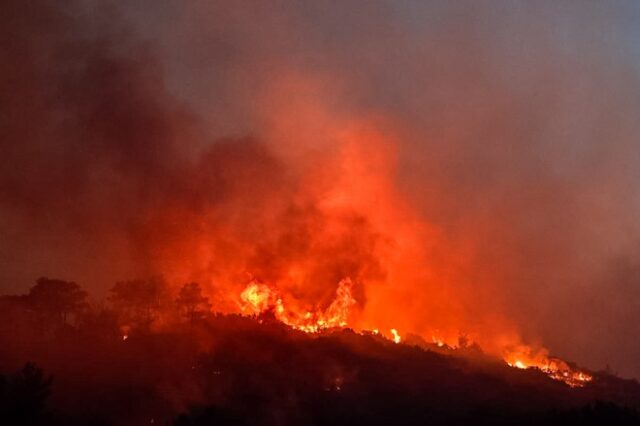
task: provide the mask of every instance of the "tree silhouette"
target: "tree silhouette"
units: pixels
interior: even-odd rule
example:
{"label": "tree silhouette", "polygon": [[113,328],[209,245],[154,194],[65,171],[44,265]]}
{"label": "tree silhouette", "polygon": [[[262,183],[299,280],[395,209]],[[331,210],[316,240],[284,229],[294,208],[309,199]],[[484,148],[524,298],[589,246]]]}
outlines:
{"label": "tree silhouette", "polygon": [[6,377],[0,375],[0,422],[7,421],[7,424],[15,425],[28,424],[45,424],[44,418],[45,403],[51,392],[52,377],[45,377],[43,370],[39,368],[33,363],[28,363],[17,373]]}
{"label": "tree silhouette", "polygon": [[121,336],[120,330],[118,322],[118,317],[115,311],[101,303],[92,306],[83,312],[78,321],[78,329],[81,335],[86,336],[100,336],[108,338],[116,338]]}
{"label": "tree silhouette", "polygon": [[167,287],[166,283],[162,277],[153,277],[147,280],[133,280],[117,282],[111,290],[111,294],[109,299],[119,313],[122,320],[141,328],[148,328],[155,319],[167,293]]}
{"label": "tree silhouette", "polygon": [[199,284],[194,282],[184,284],[180,290],[176,302],[180,311],[188,320],[191,325],[195,320],[200,319],[211,309],[211,304],[209,303],[209,299],[202,294],[202,290]]}
{"label": "tree silhouette", "polygon": [[31,288],[28,297],[29,304],[40,314],[46,319],[65,325],[69,314],[73,314],[77,316],[86,305],[87,293],[79,287],[76,283],[57,279],[51,279],[44,277],[37,279],[37,284]]}

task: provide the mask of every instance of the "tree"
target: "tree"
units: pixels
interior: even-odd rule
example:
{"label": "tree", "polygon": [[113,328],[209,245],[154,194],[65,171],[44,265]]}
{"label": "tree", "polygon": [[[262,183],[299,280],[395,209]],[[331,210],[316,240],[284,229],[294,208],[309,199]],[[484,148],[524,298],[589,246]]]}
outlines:
{"label": "tree", "polygon": [[461,332],[458,337],[458,348],[463,349],[469,347],[470,344],[470,340],[467,334]]}
{"label": "tree", "polygon": [[121,332],[118,321],[118,317],[115,311],[102,303],[98,303],[85,310],[78,320],[78,329],[81,335],[94,337],[98,336],[110,339],[116,338],[121,336]]}
{"label": "tree", "polygon": [[45,377],[43,370],[39,368],[33,363],[28,363],[18,372],[9,376],[0,376],[0,423],[16,425],[21,424],[45,424],[45,403],[51,392],[52,377]]}
{"label": "tree", "polygon": [[160,309],[163,300],[166,296],[167,291],[167,287],[166,283],[162,277],[153,277],[146,280],[133,280],[117,282],[110,291],[111,293],[109,299],[119,313],[122,320],[141,328],[148,328],[155,319]]}
{"label": "tree", "polygon": [[202,294],[202,290],[199,284],[194,282],[191,282],[183,285],[179,292],[176,302],[180,311],[188,320],[191,325],[194,321],[203,317],[211,308],[211,304],[209,303],[209,299]]}
{"label": "tree", "polygon": [[51,279],[44,277],[37,279],[35,286],[31,288],[28,297],[29,304],[39,313],[43,315],[46,319],[53,320],[66,325],[68,314],[73,314],[77,316],[86,305],[87,293],[79,287],[76,283],[57,279]]}

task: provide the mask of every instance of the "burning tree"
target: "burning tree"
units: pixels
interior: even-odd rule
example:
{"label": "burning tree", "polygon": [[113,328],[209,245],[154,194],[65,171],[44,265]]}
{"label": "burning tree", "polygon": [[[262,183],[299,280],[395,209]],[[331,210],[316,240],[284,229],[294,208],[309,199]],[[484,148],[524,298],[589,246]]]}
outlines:
{"label": "burning tree", "polygon": [[203,318],[205,314],[209,312],[212,306],[208,298],[202,294],[202,290],[199,284],[195,282],[191,282],[183,285],[179,292],[176,302],[183,316],[187,318],[191,325],[195,320]]}

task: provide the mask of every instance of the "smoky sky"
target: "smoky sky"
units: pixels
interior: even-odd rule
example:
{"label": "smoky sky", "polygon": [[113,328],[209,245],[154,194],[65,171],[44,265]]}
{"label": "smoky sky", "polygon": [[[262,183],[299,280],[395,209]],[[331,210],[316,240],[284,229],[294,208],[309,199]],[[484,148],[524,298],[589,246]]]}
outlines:
{"label": "smoky sky", "polygon": [[[261,240],[251,255],[266,277],[280,266],[272,253],[339,254],[341,268],[364,279],[385,277],[370,248],[382,238],[358,215],[340,218],[341,226],[352,231],[328,245],[312,247],[297,237],[321,228],[327,220],[312,203],[285,204],[297,192],[298,176],[337,147],[322,134],[334,121],[376,116],[389,127],[398,153],[392,181],[402,197],[459,252],[470,253],[472,268],[459,271],[460,286],[485,300],[495,297],[505,301],[505,310],[528,339],[541,341],[551,352],[596,369],[609,365],[624,376],[640,376],[640,281],[640,195],[640,73],[640,7],[633,2],[549,1],[536,2],[468,1],[222,2],[212,1],[56,2],[42,1],[4,1],[1,14],[0,217],[0,286],[5,293],[23,292],[41,275],[72,279],[101,296],[114,281],[157,272],[179,249],[195,250],[187,236],[233,229],[247,242],[266,231],[249,219],[259,211],[284,210],[288,231]],[[238,247],[236,236],[217,240],[216,255],[233,264]],[[338,274],[320,260],[312,266],[326,275]]]}

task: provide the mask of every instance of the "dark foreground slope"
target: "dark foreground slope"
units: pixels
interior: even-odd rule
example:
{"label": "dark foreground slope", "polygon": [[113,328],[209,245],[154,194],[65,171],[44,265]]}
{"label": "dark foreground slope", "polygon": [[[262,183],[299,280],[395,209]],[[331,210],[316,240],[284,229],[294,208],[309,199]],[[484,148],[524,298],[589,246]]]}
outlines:
{"label": "dark foreground slope", "polygon": [[[376,336],[356,334],[346,329],[313,336],[293,331],[275,322],[254,320],[235,316],[218,316],[177,331],[133,334],[123,341],[122,335],[72,328],[47,336],[1,335],[0,367],[6,374],[0,382],[0,424],[73,424],[278,425],[332,425],[581,424],[640,424],[640,384],[598,373],[587,387],[576,389],[550,379],[538,371],[512,369],[474,349],[445,354],[405,344],[398,345]],[[14,374],[25,361],[31,361],[44,370],[44,374],[32,366]]]}

